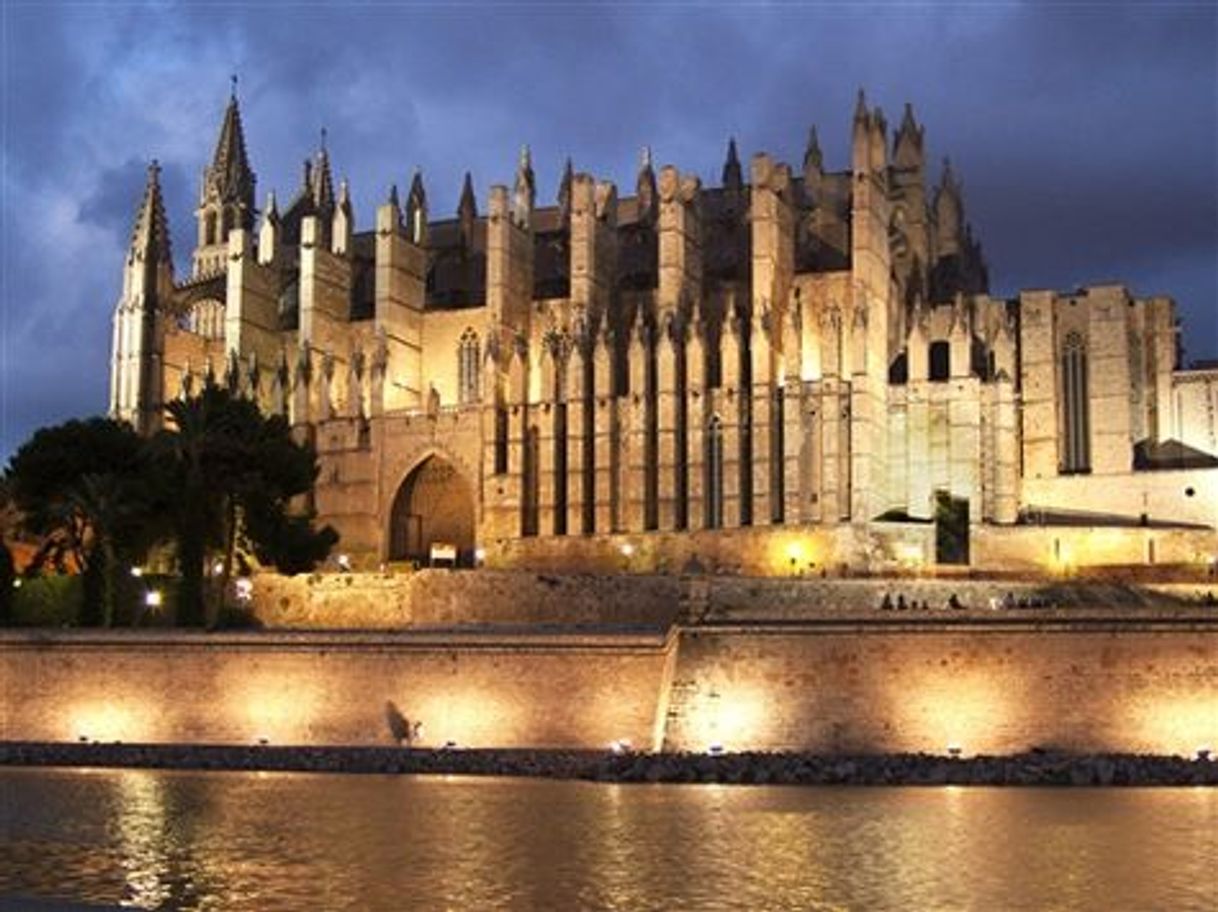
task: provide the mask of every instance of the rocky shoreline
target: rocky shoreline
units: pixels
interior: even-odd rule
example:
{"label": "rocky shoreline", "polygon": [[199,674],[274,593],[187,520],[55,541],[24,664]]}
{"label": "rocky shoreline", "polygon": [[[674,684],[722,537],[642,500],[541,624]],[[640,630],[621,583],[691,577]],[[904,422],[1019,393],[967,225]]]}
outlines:
{"label": "rocky shoreline", "polygon": [[1123,754],[1084,755],[1038,750],[1011,756],[944,757],[926,754],[880,754],[834,755],[746,752],[715,755],[695,753],[643,753],[550,749],[419,749],[388,747],[342,747],[1,742],[0,766],[134,768],[384,774],[436,774],[554,778],[626,783],[695,783],[890,786],[902,785],[1067,786],[1218,786],[1218,760]]}

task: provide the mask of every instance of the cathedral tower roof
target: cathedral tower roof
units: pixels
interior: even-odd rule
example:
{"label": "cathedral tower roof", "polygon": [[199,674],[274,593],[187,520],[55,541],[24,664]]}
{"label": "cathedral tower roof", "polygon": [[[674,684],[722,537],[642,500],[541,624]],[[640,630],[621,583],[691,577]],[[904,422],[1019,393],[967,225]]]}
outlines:
{"label": "cathedral tower roof", "polygon": [[739,159],[735,139],[730,138],[726,158],[722,173],[722,184],[726,189],[738,190],[742,188],[743,184],[742,168]]}
{"label": "cathedral tower roof", "polygon": [[131,254],[137,254],[146,261],[172,263],[172,255],[169,231],[159,180],[160,166],[154,159],[148,166],[146,185],[134,225],[130,245]]}
{"label": "cathedral tower roof", "polygon": [[248,160],[239,105],[234,86],[224,117],[211,165],[208,169],[206,177],[207,186],[221,201],[244,202],[251,211],[254,206],[255,177]]}

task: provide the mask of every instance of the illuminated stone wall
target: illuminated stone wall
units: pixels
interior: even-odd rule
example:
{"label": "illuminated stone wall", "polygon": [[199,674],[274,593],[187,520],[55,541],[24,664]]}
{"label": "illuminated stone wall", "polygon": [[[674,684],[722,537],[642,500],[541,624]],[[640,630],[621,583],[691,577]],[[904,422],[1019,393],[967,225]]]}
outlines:
{"label": "illuminated stone wall", "polygon": [[409,574],[328,574],[287,577],[265,574],[254,578],[253,612],[262,625],[274,628],[383,629],[474,624],[601,623],[667,625],[674,621],[679,594],[675,577],[562,575],[558,576],[521,572],[425,570]]}
{"label": "illuminated stone wall", "polygon": [[638,745],[702,751],[717,743],[729,750],[910,751],[1015,752],[1041,745],[1083,751],[1186,753],[1218,744],[1218,626],[1211,621],[1090,621],[1030,623],[925,620],[807,625],[687,628],[677,640],[657,635],[515,635],[201,634],[3,633],[0,644],[0,739],[13,740],[313,744],[391,744],[395,715],[423,722],[423,745],[601,747],[623,737]]}
{"label": "illuminated stone wall", "polygon": [[1083,751],[1119,751],[1192,754],[1198,747],[1218,745],[1218,627],[1181,624],[1169,629],[1124,625],[985,628],[956,629],[915,623],[906,627],[849,625],[798,631],[775,628],[689,631],[681,641],[665,740],[666,749],[701,750],[718,743],[728,750],[905,751],[944,754],[954,745],[966,754],[1019,752],[1037,746]]}
{"label": "illuminated stone wall", "polygon": [[[695,558],[705,572],[779,577],[851,574],[912,573],[934,569],[935,533],[933,524],[895,523],[825,526],[777,526],[699,532],[503,540],[486,544],[486,559],[489,566],[561,572],[633,573],[680,572]],[[1111,573],[1161,572],[1168,566],[1186,574],[1204,572],[1218,552],[1218,533],[1212,528],[1181,529],[1126,526],[999,526],[984,524],[970,527],[970,568],[984,573],[1019,574],[1042,578],[1081,571]],[[1104,479],[1079,479],[1079,484],[1101,499]],[[1166,506],[1152,520],[1170,517]],[[1163,473],[1183,477],[1190,473]],[[1163,488],[1175,492],[1178,484]]]}
{"label": "illuminated stone wall", "polygon": [[392,744],[392,715],[423,723],[422,742],[427,745],[601,747],[618,738],[651,747],[666,656],[665,635],[445,637],[271,634],[213,636],[182,634],[92,634],[56,635],[0,633],[0,740],[238,743],[313,744]]}

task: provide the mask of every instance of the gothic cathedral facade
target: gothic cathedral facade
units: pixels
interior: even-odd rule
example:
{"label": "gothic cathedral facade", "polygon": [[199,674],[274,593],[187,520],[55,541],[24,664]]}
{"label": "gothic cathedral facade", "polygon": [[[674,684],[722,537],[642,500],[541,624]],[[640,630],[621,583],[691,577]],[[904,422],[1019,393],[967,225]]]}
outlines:
{"label": "gothic cathedral facade", "polygon": [[1042,539],[1044,528],[1188,528],[1211,536],[1218,517],[1218,370],[1181,370],[1173,301],[1165,297],[1137,298],[1119,284],[991,297],[985,259],[965,215],[963,188],[946,161],[936,186],[928,189],[923,131],[909,107],[890,141],[885,118],[859,95],[848,170],[826,169],[814,129],[798,169],[757,153],[745,169],[732,142],[716,188],[670,165],[656,171],[645,150],[632,196],[567,164],[554,206],[539,206],[528,149],[521,153],[512,187],[494,186],[481,215],[468,174],[455,218],[433,219],[417,171],[403,200],[393,188],[369,230],[358,230],[346,183],[335,186],[325,145],[305,163],[300,189],[282,210],[272,194],[259,213],[238,102],[232,97],[200,193],[190,277],[177,280],[155,163],[136,219],[114,321],[110,411],[148,434],[162,426],[165,401],[217,382],[283,416],[320,454],[314,506],[342,534],[343,549],[366,564],[428,559],[434,548],[456,547],[462,560],[521,551],[588,554],[597,542],[719,540],[737,530],[800,530],[838,537],[838,558],[881,564],[896,554],[873,545],[954,520],[969,538],[1004,529]]}

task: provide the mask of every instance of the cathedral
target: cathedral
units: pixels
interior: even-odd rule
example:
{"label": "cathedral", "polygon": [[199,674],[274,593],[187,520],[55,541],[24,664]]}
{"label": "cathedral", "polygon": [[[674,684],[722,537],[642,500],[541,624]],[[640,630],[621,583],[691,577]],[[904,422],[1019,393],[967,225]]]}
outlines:
{"label": "cathedral", "polygon": [[528,148],[521,152],[512,184],[493,186],[481,212],[468,174],[454,218],[435,217],[417,171],[403,196],[393,187],[368,230],[359,230],[346,182],[335,185],[325,144],[305,162],[298,191],[282,204],[271,194],[259,212],[237,97],[231,97],[200,190],[190,276],[177,278],[155,162],[136,217],[114,319],[110,412],[148,434],[161,427],[165,402],[216,382],[282,416],[320,454],[313,506],[342,536],[341,548],[362,567],[456,555],[458,563],[566,556],[574,566],[644,550],[656,569],[685,554],[744,571],[760,568],[750,551],[783,541],[780,561],[811,570],[837,564],[875,569],[904,561],[1002,567],[1070,560],[1133,564],[1214,560],[1218,549],[1218,370],[1181,369],[1175,305],[1167,296],[1139,298],[1119,284],[991,297],[983,249],[966,217],[962,183],[947,161],[930,187],[923,128],[908,105],[891,137],[884,115],[860,94],[852,121],[851,160],[843,170],[826,167],[814,129],[795,167],[759,152],[745,164],[730,143],[718,187],[643,153],[631,193],[566,165],[554,205],[540,205]]}

